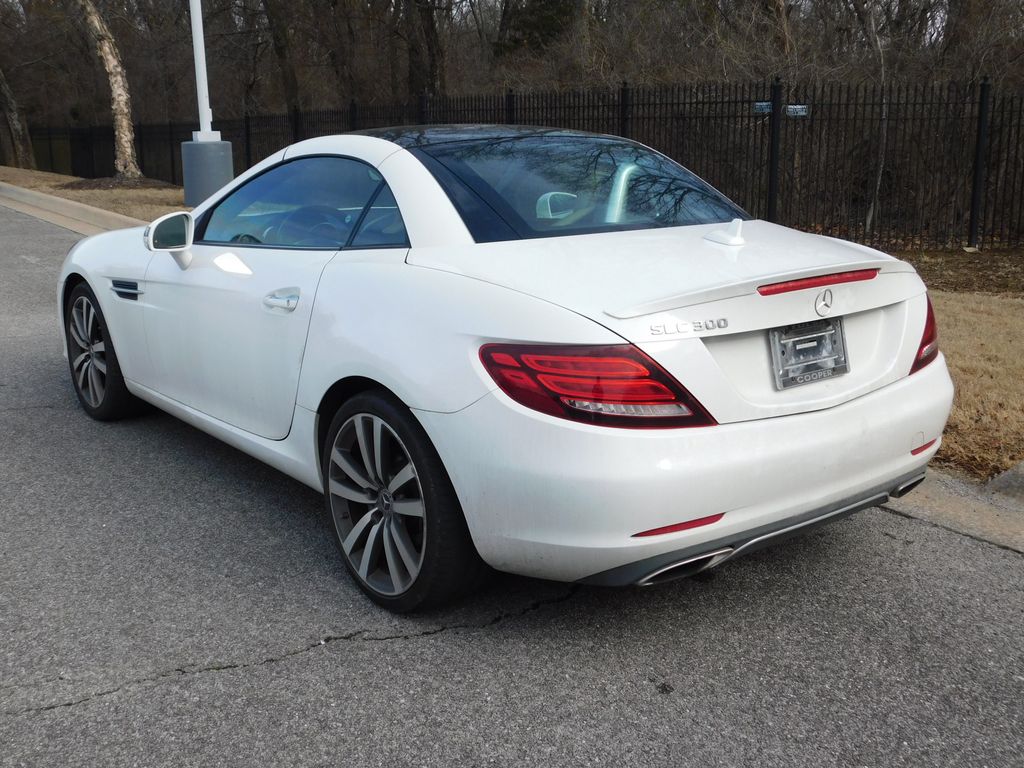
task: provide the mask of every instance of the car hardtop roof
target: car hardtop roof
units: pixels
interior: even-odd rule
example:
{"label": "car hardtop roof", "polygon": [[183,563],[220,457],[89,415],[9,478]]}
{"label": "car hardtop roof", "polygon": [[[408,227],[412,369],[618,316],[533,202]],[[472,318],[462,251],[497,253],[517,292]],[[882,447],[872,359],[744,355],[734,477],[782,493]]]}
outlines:
{"label": "car hardtop roof", "polygon": [[439,125],[424,125],[394,126],[353,131],[354,134],[375,137],[389,141],[405,148],[430,146],[450,143],[480,140],[498,140],[550,135],[595,138],[614,138],[606,135],[576,130],[538,126],[500,125],[486,124],[443,124]]}

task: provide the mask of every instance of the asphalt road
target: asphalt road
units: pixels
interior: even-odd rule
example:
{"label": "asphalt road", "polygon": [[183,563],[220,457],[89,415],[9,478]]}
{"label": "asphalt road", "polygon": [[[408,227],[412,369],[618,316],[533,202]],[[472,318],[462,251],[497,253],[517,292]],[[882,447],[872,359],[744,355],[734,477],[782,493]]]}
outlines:
{"label": "asphalt road", "polygon": [[0,765],[376,765],[1020,766],[1024,760],[1024,567],[1021,554],[914,519],[873,509],[799,539],[732,563],[710,576],[645,590],[606,591],[501,576],[475,599],[435,615],[399,619],[371,606],[347,579],[329,539],[319,495],[168,416],[155,414],[116,424],[92,423],[77,406],[61,354],[54,304],[58,267],[76,235],[0,207]]}

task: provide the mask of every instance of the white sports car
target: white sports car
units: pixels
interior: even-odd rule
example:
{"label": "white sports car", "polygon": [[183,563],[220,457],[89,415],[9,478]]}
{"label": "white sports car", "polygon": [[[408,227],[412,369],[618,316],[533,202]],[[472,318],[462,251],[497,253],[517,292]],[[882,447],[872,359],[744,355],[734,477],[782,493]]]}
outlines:
{"label": "white sports car", "polygon": [[190,213],[165,215],[148,227],[90,236],[72,248],[61,272],[58,296],[72,380],[84,410],[97,420],[121,418],[145,400],[323,492],[341,554],[356,583],[376,602],[398,612],[440,604],[471,588],[486,567],[537,577],[602,585],[646,585],[707,569],[766,543],[905,493],[919,482],[940,441],[953,394],[925,287],[910,265],[868,248],[755,220],[692,173],[651,149],[623,139],[570,131],[486,126],[441,126],[390,129],[306,140],[278,152],[241,175]]}

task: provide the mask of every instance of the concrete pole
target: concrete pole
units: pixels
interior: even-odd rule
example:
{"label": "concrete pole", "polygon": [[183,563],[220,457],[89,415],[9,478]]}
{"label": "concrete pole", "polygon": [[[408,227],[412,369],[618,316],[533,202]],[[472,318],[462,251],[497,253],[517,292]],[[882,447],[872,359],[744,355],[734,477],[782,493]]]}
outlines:
{"label": "concrete pole", "polygon": [[234,177],[231,144],[221,140],[220,132],[212,130],[212,111],[210,107],[201,0],[189,0],[200,130],[192,132],[192,141],[181,143],[184,192],[184,201],[187,206],[196,206],[230,181]]}
{"label": "concrete pole", "polygon": [[201,0],[189,0],[195,71],[200,131],[193,133],[193,141],[216,141],[220,139],[220,133],[212,131],[212,111],[210,107],[203,23],[201,5]]}

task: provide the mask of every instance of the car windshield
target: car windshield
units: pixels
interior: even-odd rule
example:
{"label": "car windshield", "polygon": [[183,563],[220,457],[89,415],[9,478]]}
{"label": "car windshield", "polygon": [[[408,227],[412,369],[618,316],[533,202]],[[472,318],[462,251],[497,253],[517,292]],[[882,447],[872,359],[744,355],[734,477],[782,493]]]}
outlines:
{"label": "car windshield", "polygon": [[[640,145],[620,139],[591,136],[544,134],[497,140],[461,142],[424,147],[421,151],[436,162],[428,163],[460,212],[476,239],[494,240],[515,237],[545,237],[596,232],[727,222],[734,218],[749,218],[740,208],[679,164]],[[495,227],[482,225],[480,218],[497,215],[507,227],[505,237],[494,235]],[[452,188],[463,184],[487,205],[467,205],[466,190]]]}

